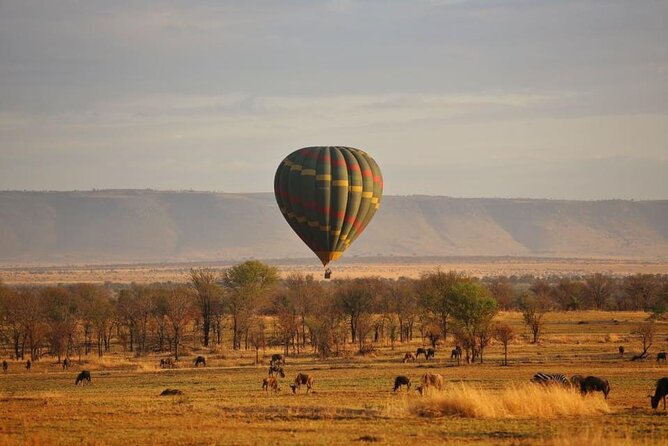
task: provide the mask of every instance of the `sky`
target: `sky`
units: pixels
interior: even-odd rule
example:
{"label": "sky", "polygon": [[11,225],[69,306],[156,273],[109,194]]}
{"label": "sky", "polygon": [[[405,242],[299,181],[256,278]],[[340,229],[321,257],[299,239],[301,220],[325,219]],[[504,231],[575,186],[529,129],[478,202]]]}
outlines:
{"label": "sky", "polygon": [[437,0],[219,1],[0,0],[0,190],[76,190],[121,188],[186,189],[232,192],[271,192],[276,166],[291,151],[312,145],[341,145],[361,148],[375,158],[383,171],[386,194],[573,199],[668,199],[668,1]]}

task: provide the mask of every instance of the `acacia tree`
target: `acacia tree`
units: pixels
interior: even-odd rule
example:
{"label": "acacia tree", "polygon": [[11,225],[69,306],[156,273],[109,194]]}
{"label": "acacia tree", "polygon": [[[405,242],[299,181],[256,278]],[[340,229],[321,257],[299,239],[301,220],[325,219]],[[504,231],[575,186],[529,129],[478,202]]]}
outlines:
{"label": "acacia tree", "polygon": [[497,302],[501,309],[506,310],[513,305],[513,299],[514,295],[513,288],[506,277],[495,278],[489,285],[488,288],[491,294]]}
{"label": "acacia tree", "polygon": [[611,278],[599,273],[597,273],[592,276],[586,278],[585,282],[584,295],[589,305],[597,309],[602,309],[612,294],[614,284]]}
{"label": "acacia tree", "polygon": [[354,279],[335,282],[335,297],[337,305],[341,313],[345,314],[348,320],[352,342],[355,343],[358,337],[358,322],[363,314],[368,314],[372,312],[374,297],[369,279]]}
{"label": "acacia tree", "polygon": [[7,287],[0,286],[0,299],[2,302],[0,306],[0,324],[1,328],[4,332],[4,337],[10,341],[14,352],[14,357],[17,359],[22,358],[22,347],[25,342],[25,333],[20,323],[21,303],[21,297],[16,291]]}
{"label": "acacia tree", "polygon": [[507,356],[509,343],[514,339],[515,335],[513,328],[509,324],[505,323],[497,323],[494,330],[494,338],[502,344],[504,349],[504,358],[503,365],[506,366],[508,365]]}
{"label": "acacia tree", "polygon": [[192,320],[193,312],[193,296],[190,289],[185,286],[173,286],[164,290],[165,308],[165,316],[169,322],[169,326],[173,345],[174,360],[179,361],[179,348],[182,342],[183,333],[186,328],[188,323]]}
{"label": "acacia tree", "polygon": [[216,283],[216,275],[214,270],[210,269],[190,269],[190,276],[191,282],[196,292],[198,305],[202,319],[203,345],[209,347],[210,334],[212,323],[216,319],[215,314],[217,310],[220,313],[222,309],[218,302],[220,299],[220,291],[219,287]]}
{"label": "acacia tree", "polygon": [[520,302],[520,306],[524,322],[530,330],[533,336],[532,343],[538,343],[541,335],[544,323],[543,319],[547,310],[547,306],[544,300],[539,297],[530,295],[524,295]]}
{"label": "acacia tree", "polygon": [[[479,355],[481,364],[483,360],[483,353],[491,337],[491,323],[498,310],[496,301],[488,295],[486,291],[480,284],[470,281],[462,281],[452,286],[452,304],[451,309],[452,315],[455,320],[459,336],[464,342],[467,363]],[[474,350],[471,358],[470,350]]]}
{"label": "acacia tree", "polygon": [[652,345],[656,329],[654,320],[650,318],[650,320],[640,323],[636,328],[633,333],[638,336],[639,340],[641,341],[643,350],[641,354],[633,356],[631,359],[633,361],[641,359],[646,357],[649,349]]}
{"label": "acacia tree", "polygon": [[399,326],[399,342],[411,341],[413,336],[413,329],[417,316],[419,312],[419,308],[415,282],[410,279],[402,279],[390,283],[387,288],[387,293],[388,307],[397,315]]}
{"label": "acacia tree", "polygon": [[278,281],[278,274],[276,268],[255,260],[250,260],[228,269],[223,273],[222,280],[223,285],[227,291],[225,298],[232,319],[233,329],[233,349],[241,349],[241,334],[244,332],[248,333],[250,318],[254,313],[260,297]]}
{"label": "acacia tree", "polygon": [[462,273],[451,271],[447,273],[437,270],[436,272],[423,274],[418,285],[419,294],[422,306],[437,317],[444,340],[447,341],[448,329],[448,320],[451,313],[455,297],[453,293],[454,286],[463,282],[470,282],[470,279]]}

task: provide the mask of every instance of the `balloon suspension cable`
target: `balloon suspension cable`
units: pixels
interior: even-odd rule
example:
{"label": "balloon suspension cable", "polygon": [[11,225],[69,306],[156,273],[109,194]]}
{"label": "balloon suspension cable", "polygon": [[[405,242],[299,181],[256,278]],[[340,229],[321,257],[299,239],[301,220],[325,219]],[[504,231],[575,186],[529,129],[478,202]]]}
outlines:
{"label": "balloon suspension cable", "polygon": [[332,270],[330,268],[326,268],[324,272],[324,279],[329,279],[331,278]]}

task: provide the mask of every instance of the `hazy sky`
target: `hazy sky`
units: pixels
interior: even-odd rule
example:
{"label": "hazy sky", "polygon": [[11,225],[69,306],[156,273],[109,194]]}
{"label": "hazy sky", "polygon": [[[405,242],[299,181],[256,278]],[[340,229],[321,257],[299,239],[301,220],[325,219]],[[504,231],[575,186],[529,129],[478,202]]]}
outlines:
{"label": "hazy sky", "polygon": [[0,189],[42,189],[141,188],[213,190],[231,192],[270,192],[276,166],[288,152],[308,145],[347,145],[364,149],[376,159],[384,173],[387,194],[433,194],[457,196],[575,198],[668,198],[668,1],[459,0],[333,1],[65,1],[0,0]]}

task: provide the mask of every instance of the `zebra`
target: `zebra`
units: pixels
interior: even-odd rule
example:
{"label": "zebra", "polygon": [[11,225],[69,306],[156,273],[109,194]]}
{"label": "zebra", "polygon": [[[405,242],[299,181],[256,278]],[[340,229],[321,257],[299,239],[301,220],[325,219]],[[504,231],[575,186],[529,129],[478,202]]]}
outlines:
{"label": "zebra", "polygon": [[540,372],[533,375],[531,382],[543,385],[550,385],[554,384],[566,386],[570,386],[570,382],[568,378],[563,374],[549,374]]}

